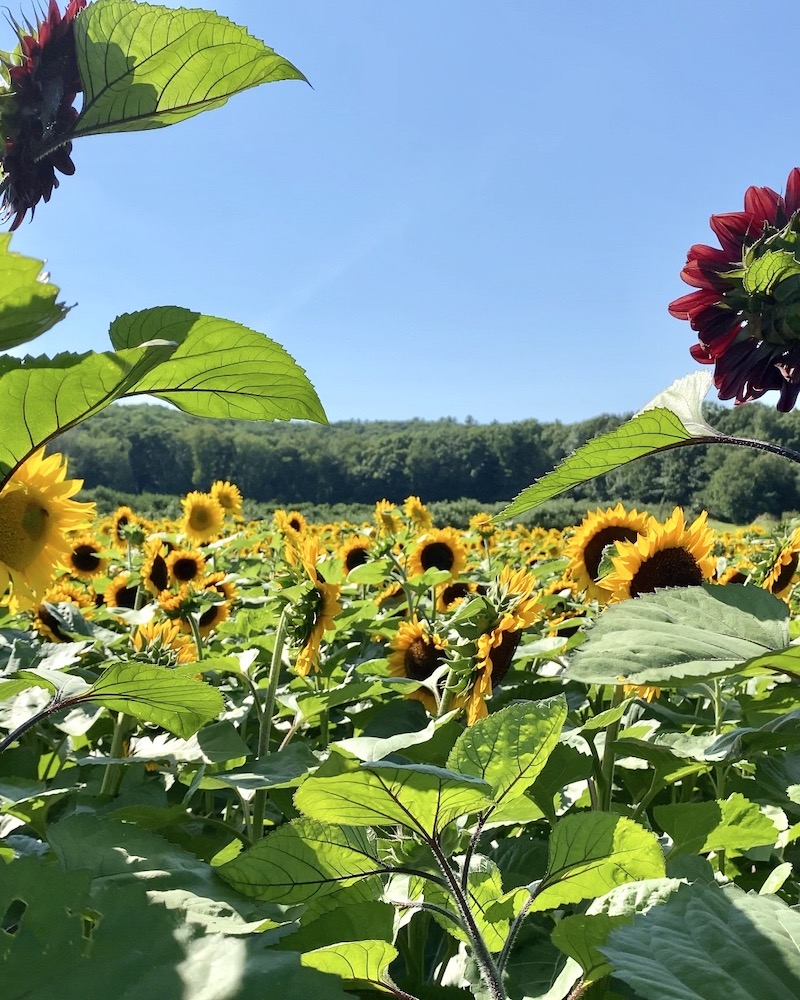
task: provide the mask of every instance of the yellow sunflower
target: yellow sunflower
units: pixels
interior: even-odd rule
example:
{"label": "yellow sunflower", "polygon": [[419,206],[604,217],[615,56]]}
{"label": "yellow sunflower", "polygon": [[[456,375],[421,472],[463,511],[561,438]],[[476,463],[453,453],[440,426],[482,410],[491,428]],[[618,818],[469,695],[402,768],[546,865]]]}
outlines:
{"label": "yellow sunflower", "polygon": [[70,635],[62,633],[60,624],[47,607],[46,604],[56,605],[60,603],[69,603],[80,609],[93,607],[94,602],[91,596],[77,584],[65,581],[61,581],[46,589],[39,604],[35,606],[33,622],[36,631],[44,638],[54,642],[70,641]]}
{"label": "yellow sunflower", "polygon": [[303,534],[308,530],[308,525],[306,519],[301,512],[294,510],[287,512],[281,509],[274,511],[273,519],[278,529],[284,534],[290,537],[295,537]]}
{"label": "yellow sunflower", "polygon": [[490,539],[495,533],[496,527],[491,515],[485,512],[481,512],[476,514],[470,519],[469,524],[470,529],[478,534],[482,539]]}
{"label": "yellow sunflower", "polygon": [[411,578],[421,575],[427,570],[433,568],[450,572],[451,579],[456,579],[466,567],[466,550],[457,532],[452,527],[442,529],[434,529],[421,536],[408,558],[408,573]]}
{"label": "yellow sunflower", "polygon": [[600,568],[604,553],[609,546],[625,542],[634,542],[646,532],[651,519],[649,515],[633,510],[627,512],[620,502],[615,507],[588,513],[564,548],[563,555],[570,560],[566,572],[587,595],[591,599],[605,604],[612,594],[605,583],[601,581]]}
{"label": "yellow sunflower", "polygon": [[776,557],[765,577],[762,586],[781,599],[787,599],[791,591],[800,559],[800,527],[793,532],[789,540]]}
{"label": "yellow sunflower", "polygon": [[326,583],[317,566],[319,554],[319,544],[317,539],[310,538],[305,541],[299,553],[300,559],[313,586],[307,619],[304,625],[301,646],[296,662],[296,671],[302,676],[307,676],[312,669],[318,669],[320,647],[324,633],[334,628],[334,617],[341,612],[340,594],[341,586]]}
{"label": "yellow sunflower", "polygon": [[374,519],[381,534],[386,534],[393,535],[399,533],[402,529],[403,525],[396,506],[387,500],[383,499],[376,503],[374,514]]}
{"label": "yellow sunflower", "polygon": [[131,610],[135,608],[138,589],[136,585],[131,586],[127,585],[131,575],[128,570],[116,575],[103,593],[103,603],[110,608],[123,608]]}
{"label": "yellow sunflower", "polygon": [[237,486],[227,481],[217,481],[212,484],[209,492],[211,497],[216,499],[226,514],[235,517],[240,517],[242,513],[243,496]]}
{"label": "yellow sunflower", "polygon": [[653,592],[661,588],[695,586],[712,579],[717,563],[713,555],[714,534],[707,524],[707,512],[703,512],[690,526],[686,526],[682,508],[676,508],[671,517],[663,524],[653,521],[646,532],[635,541],[617,543],[617,554],[612,560],[614,568],[604,579],[603,583],[615,601]]}
{"label": "yellow sunflower", "polygon": [[72,538],[70,542],[71,548],[64,560],[65,565],[73,576],[85,581],[93,579],[103,575],[107,569],[108,561],[103,555],[103,549],[92,533],[86,532]]}
{"label": "yellow sunflower", "polygon": [[219,501],[207,494],[193,490],[181,500],[184,513],[180,525],[181,531],[192,543],[201,544],[217,537],[222,529],[225,513]]}
{"label": "yellow sunflower", "polygon": [[436,605],[437,610],[444,612],[450,611],[474,593],[485,592],[485,587],[480,586],[474,582],[458,581],[442,585],[437,588]]}
{"label": "yellow sunflower", "polygon": [[71,499],[81,488],[82,480],[66,480],[66,463],[58,453],[45,458],[43,449],[39,449],[18,468],[0,492],[0,603],[7,604],[12,613],[22,609],[30,609],[51,581],[57,564],[65,562],[71,546],[66,533],[87,527],[94,514],[94,504],[77,502]]}
{"label": "yellow sunflower", "polygon": [[369,560],[369,556],[372,543],[371,539],[364,535],[359,535],[351,539],[343,544],[339,552],[345,574],[359,566],[366,564]]}
{"label": "yellow sunflower", "polygon": [[206,562],[199,550],[181,549],[173,549],[166,558],[167,569],[172,580],[179,584],[189,583],[202,577],[205,571]]}
{"label": "yellow sunflower", "polygon": [[142,542],[146,534],[146,524],[129,506],[119,506],[113,515],[110,530],[112,542],[124,551],[129,543],[138,544]]}
{"label": "yellow sunflower", "polygon": [[[403,622],[390,644],[392,652],[387,656],[391,676],[408,678],[422,682],[427,681],[435,671],[445,663],[445,651],[448,643],[437,634],[430,634],[426,623],[420,622],[416,616],[411,620]],[[420,701],[432,716],[438,712],[438,698],[429,687],[422,686],[405,697]]]}
{"label": "yellow sunflower", "polygon": [[148,654],[148,659],[156,664],[173,665],[191,663],[197,661],[197,651],[191,638],[182,632],[177,622],[152,620],[146,624],[139,626],[130,638],[136,651]]}
{"label": "yellow sunflower", "polygon": [[433,524],[432,516],[425,505],[418,496],[408,496],[404,502],[404,512],[406,516],[414,525],[419,530],[423,531],[432,528]]}

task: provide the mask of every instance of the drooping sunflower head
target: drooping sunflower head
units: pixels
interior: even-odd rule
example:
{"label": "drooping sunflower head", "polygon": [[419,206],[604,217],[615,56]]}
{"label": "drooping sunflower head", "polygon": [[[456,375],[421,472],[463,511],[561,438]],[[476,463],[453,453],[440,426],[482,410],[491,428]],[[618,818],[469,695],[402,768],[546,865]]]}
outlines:
{"label": "drooping sunflower head", "polygon": [[762,586],[776,596],[785,600],[789,597],[791,592],[800,561],[800,527],[792,533],[789,540],[782,548],[775,558],[764,579]]}
{"label": "drooping sunflower head", "polygon": [[472,683],[467,700],[467,724],[471,725],[488,715],[486,700],[491,697],[494,687],[498,685],[508,672],[520,642],[522,631],[514,617],[506,613],[490,632],[479,637],[477,644],[475,670]]}
{"label": "drooping sunflower head", "polygon": [[452,528],[432,529],[421,536],[408,558],[408,573],[411,578],[421,575],[426,571],[433,568],[449,572],[452,579],[456,579],[463,571],[466,565],[466,549],[458,533]]}
{"label": "drooping sunflower head", "polygon": [[108,560],[103,554],[103,548],[92,533],[84,532],[70,539],[71,549],[65,558],[65,565],[73,576],[86,581],[102,576],[106,571],[108,564]]}
{"label": "drooping sunflower head", "polygon": [[668,587],[698,586],[713,577],[716,565],[713,554],[714,534],[707,524],[707,512],[703,512],[690,526],[686,527],[683,510],[678,507],[664,524],[653,521],[646,532],[635,541],[617,543],[617,556],[612,557],[613,569],[604,580],[604,586],[610,591],[612,600],[620,600]]}
{"label": "drooping sunflower head", "polygon": [[496,527],[491,515],[484,512],[480,512],[471,517],[469,524],[470,529],[475,532],[483,539],[489,539],[496,533]]}
{"label": "drooping sunflower head", "polygon": [[[447,642],[435,633],[431,633],[426,623],[420,621],[416,616],[410,620],[402,623],[390,644],[391,650],[388,659],[391,677],[404,677],[421,682],[427,681],[435,671],[444,665]],[[430,714],[436,714],[438,707],[438,696],[430,687],[420,687],[406,696],[421,701]]]}
{"label": "drooping sunflower head", "polygon": [[220,505],[223,509],[226,515],[233,517],[240,517],[242,513],[243,496],[237,486],[227,481],[217,481],[212,484],[209,492],[211,497],[217,500]]}
{"label": "drooping sunflower head", "polygon": [[71,159],[71,133],[79,112],[73,105],[83,87],[79,72],[73,25],[75,17],[85,6],[87,0],[70,0],[62,17],[56,0],[50,0],[46,16],[34,28],[27,24],[25,28],[11,21],[19,39],[19,49],[11,55],[1,57],[10,82],[10,88],[3,96],[0,112],[4,144],[0,149],[0,164],[4,178],[2,212],[5,218],[12,217],[11,230],[17,229],[28,211],[33,213],[40,200],[48,201],[59,183],[55,171],[71,176],[75,169]]}
{"label": "drooping sunflower head", "polygon": [[201,612],[198,622],[200,634],[204,637],[214,630],[224,621],[228,619],[232,605],[237,595],[237,591],[234,581],[221,572],[217,572],[201,580],[202,590],[207,594],[217,595],[220,599]]}
{"label": "drooping sunflower head", "polygon": [[161,539],[156,538],[146,541],[144,549],[144,560],[140,571],[143,585],[155,597],[169,585],[169,571],[166,559],[166,549]]}
{"label": "drooping sunflower head", "polygon": [[692,245],[680,277],[696,290],[673,301],[668,309],[675,318],[688,320],[700,341],[691,348],[691,355],[702,364],[715,364],[714,380],[720,399],[735,399],[737,404],[756,399],[773,389],[779,392],[778,410],[790,411],[794,406],[800,393],[800,261],[797,253],[800,237],[800,170],[796,167],[790,172],[783,197],[769,187],[749,187],[744,196],[744,211],[713,215],[709,223],[721,246]]}
{"label": "drooping sunflower head", "polygon": [[376,503],[374,514],[374,519],[379,531],[383,535],[394,535],[399,533],[403,527],[403,523],[396,506],[387,500],[383,499]]}
{"label": "drooping sunflower head", "polygon": [[225,513],[219,501],[208,494],[197,491],[192,491],[181,500],[184,513],[181,522],[181,531],[189,541],[195,544],[200,544],[210,541],[218,536],[223,526]]}
{"label": "drooping sunflower head", "polygon": [[111,532],[112,542],[123,551],[130,545],[138,545],[142,544],[146,536],[148,528],[144,520],[140,517],[126,504],[117,508],[112,517]]}
{"label": "drooping sunflower head", "polygon": [[77,502],[71,499],[82,486],[82,480],[65,480],[66,464],[58,453],[44,458],[44,448],[31,455],[13,474],[0,493],[0,602],[8,604],[11,611],[30,608],[51,581],[57,564],[65,562],[71,547],[67,534],[87,527],[94,513],[94,504]]}
{"label": "drooping sunflower head", "polygon": [[198,550],[181,548],[172,550],[166,558],[166,565],[171,580],[179,585],[192,582],[201,578],[205,572],[206,560]]}
{"label": "drooping sunflower head", "polygon": [[589,599],[605,604],[610,598],[610,592],[602,581],[601,567],[605,554],[609,548],[623,542],[633,542],[645,533],[651,520],[649,515],[634,510],[626,511],[620,502],[614,507],[589,513],[577,528],[564,549],[564,556],[570,560],[565,573],[573,578],[578,586],[585,591]]}

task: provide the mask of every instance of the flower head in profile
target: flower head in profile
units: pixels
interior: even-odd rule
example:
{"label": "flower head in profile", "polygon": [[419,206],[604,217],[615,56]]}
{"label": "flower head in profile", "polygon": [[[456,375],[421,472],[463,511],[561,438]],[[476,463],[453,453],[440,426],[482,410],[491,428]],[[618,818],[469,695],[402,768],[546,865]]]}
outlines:
{"label": "flower head in profile", "polygon": [[[411,620],[401,623],[397,633],[391,642],[391,651],[388,657],[390,676],[403,677],[420,682],[426,682],[445,662],[446,640],[431,632],[426,623],[415,616]],[[438,698],[431,688],[423,685],[405,697],[420,701],[431,715],[436,715],[438,708]]]}
{"label": "flower head in profile", "polygon": [[744,196],[744,211],[711,216],[710,225],[721,246],[692,245],[681,278],[696,290],[673,301],[668,308],[674,317],[688,320],[700,341],[691,348],[691,355],[702,364],[714,364],[714,380],[720,399],[734,399],[739,404],[759,398],[772,389],[779,392],[777,410],[788,412],[795,406],[800,388],[800,185],[800,168],[790,172],[784,196],[768,187],[749,187]]}
{"label": "flower head in profile", "polygon": [[320,551],[318,539],[308,536],[298,542],[297,558],[302,565],[311,585],[303,596],[295,602],[295,640],[300,646],[296,662],[296,671],[302,676],[306,676],[313,670],[318,670],[321,643],[325,632],[335,628],[334,618],[341,610],[340,596],[341,586],[327,583],[318,567]]}
{"label": "flower head in profile", "polygon": [[7,604],[12,612],[30,609],[48,586],[59,563],[66,563],[72,546],[66,537],[69,532],[87,527],[94,512],[94,504],[79,502],[71,499],[81,488],[82,480],[66,480],[66,464],[58,453],[44,458],[44,448],[31,455],[13,474],[0,493],[0,603]]}
{"label": "flower head in profile", "polygon": [[765,577],[762,586],[778,597],[786,600],[791,592],[800,560],[800,527],[793,532],[791,537],[776,556]]}
{"label": "flower head in profile", "polygon": [[29,210],[32,214],[40,200],[48,201],[59,182],[55,172],[71,176],[75,169],[71,159],[71,134],[79,113],[73,104],[83,88],[79,73],[74,32],[74,19],[86,5],[86,0],[70,0],[62,16],[56,0],[49,0],[47,14],[38,24],[21,26],[12,21],[20,40],[16,53],[1,59],[11,87],[0,99],[0,116],[4,144],[0,158],[3,173],[2,190],[2,209],[5,216],[12,218],[11,230],[17,229]]}
{"label": "flower head in profile", "polygon": [[621,600],[653,592],[662,588],[696,586],[712,579],[717,563],[713,555],[714,534],[707,524],[707,512],[703,511],[691,525],[686,525],[683,510],[678,507],[664,524],[652,521],[646,532],[633,541],[620,541],[617,546],[617,555],[612,557],[613,569],[602,581],[612,600]]}

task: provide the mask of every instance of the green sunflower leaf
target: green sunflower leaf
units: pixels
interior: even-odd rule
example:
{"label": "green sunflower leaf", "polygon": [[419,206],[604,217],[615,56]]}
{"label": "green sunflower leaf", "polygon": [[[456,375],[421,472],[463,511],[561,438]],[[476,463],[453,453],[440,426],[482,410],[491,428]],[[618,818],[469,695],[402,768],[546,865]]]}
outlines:
{"label": "green sunflower leaf", "polygon": [[302,954],[301,961],[303,966],[337,976],[356,987],[370,987],[383,992],[396,993],[387,987],[386,981],[389,977],[388,968],[398,955],[397,949],[388,942],[380,940],[361,940],[341,943],[311,950]]}
{"label": "green sunflower leaf", "polygon": [[216,718],[223,710],[223,700],[219,692],[207,684],[190,677],[182,676],[167,668],[137,664],[122,664],[108,668],[87,692],[72,700],[72,704],[90,702],[101,705],[109,710],[126,713],[141,721],[154,723],[187,740],[206,723]]}
{"label": "green sunflower leaf", "polygon": [[641,1000],[697,1000],[724,997],[728,1000],[763,1000],[800,996],[800,913],[775,897],[746,893],[732,884],[724,888],[697,883],[681,887],[669,900],[634,918],[632,924],[612,930],[607,943],[599,948],[613,967],[614,975],[633,988]]}
{"label": "green sunflower leaf", "polygon": [[11,233],[2,233],[0,237],[0,350],[7,350],[33,339],[51,328],[67,315],[68,308],[55,300],[60,288],[50,282],[44,270],[44,262],[10,251]]}
{"label": "green sunflower leaf", "polygon": [[84,87],[83,107],[73,130],[73,137],[111,132],[133,131],[168,126],[224,104],[230,96],[259,84],[283,80],[306,80],[302,73],[270,48],[221,15],[205,10],[171,9],[128,0],[97,0],[76,18],[74,28],[79,71]]}
{"label": "green sunflower leaf", "polygon": [[593,812],[569,815],[558,822],[550,839],[547,871],[541,882],[506,894],[489,910],[488,917],[517,915],[533,894],[530,910],[542,911],[600,896],[625,883],[648,879],[662,878],[665,873],[664,857],[656,836],[628,818],[608,813]]}
{"label": "green sunflower leaf", "polygon": [[287,905],[305,902],[313,897],[326,895],[358,880],[385,873],[387,869],[378,859],[375,846],[365,830],[301,818],[286,824],[217,870],[222,878],[244,895]]}
{"label": "green sunflower leaf", "polygon": [[172,403],[183,411],[200,416],[250,420],[301,419],[327,423],[324,411],[316,393],[305,373],[281,346],[264,335],[233,322],[204,315],[179,307],[157,307],[119,316],[111,325],[109,334],[115,349],[130,348],[155,339],[167,340],[179,345],[170,359],[145,375],[125,395],[150,394]]}
{"label": "green sunflower leaf", "polygon": [[396,765],[373,761],[354,770],[327,777],[309,777],[295,795],[295,805],[299,810],[320,821],[357,826],[397,824],[416,831],[426,838],[432,838],[458,817],[483,810],[491,804],[491,788],[487,782],[429,765]]}
{"label": "green sunflower leaf", "polygon": [[496,515],[495,520],[512,519],[572,488],[639,458],[691,442],[704,443],[720,439],[722,435],[704,421],[700,406],[711,384],[711,377],[703,371],[682,378],[656,397],[640,412],[615,430],[591,440],[567,458],[557,467],[520,493],[513,502]]}
{"label": "green sunflower leaf", "polygon": [[606,609],[574,656],[566,676],[584,683],[651,685],[661,687],[678,687],[710,678],[742,672],[744,663],[771,651],[782,650],[788,645],[788,609],[784,602],[758,587],[703,585],[696,587],[669,589],[621,602]]}
{"label": "green sunflower leaf", "polygon": [[557,742],[567,714],[566,700],[562,695],[548,701],[513,704],[481,720],[463,732],[452,749],[447,764],[450,770],[486,780],[492,788],[495,802],[520,796],[538,777]]}
{"label": "green sunflower leaf", "polygon": [[704,854],[711,851],[724,851],[731,855],[739,854],[754,847],[774,845],[778,838],[779,832],[772,820],[761,811],[758,806],[739,793],[734,793],[724,800],[657,806],[654,810],[655,821],[671,837],[673,844],[671,855],[688,854]]}
{"label": "green sunflower leaf", "polygon": [[159,342],[116,352],[76,354],[62,354],[52,357],[0,358],[0,426],[3,430],[0,442],[0,488],[6,483],[15,469],[36,450],[60,433],[99,411],[142,379],[150,369],[163,363],[175,348],[174,344]]}

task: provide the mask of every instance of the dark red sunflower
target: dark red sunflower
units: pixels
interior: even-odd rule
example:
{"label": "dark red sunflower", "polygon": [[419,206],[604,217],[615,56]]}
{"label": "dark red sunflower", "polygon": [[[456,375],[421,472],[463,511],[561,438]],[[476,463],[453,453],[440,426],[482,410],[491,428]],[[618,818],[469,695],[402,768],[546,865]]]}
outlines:
{"label": "dark red sunflower", "polygon": [[692,245],[680,277],[696,290],[673,301],[668,309],[675,318],[688,319],[700,342],[691,348],[691,355],[702,364],[715,364],[714,380],[720,399],[735,399],[737,404],[757,399],[772,389],[779,392],[778,410],[788,412],[795,406],[800,390],[800,204],[800,168],[790,172],[783,197],[769,187],[750,187],[744,195],[744,211],[710,216],[710,225],[721,246]]}
{"label": "dark red sunflower", "polygon": [[31,215],[40,200],[48,201],[59,182],[55,172],[70,175],[74,173],[69,138],[78,115],[74,102],[83,89],[78,69],[73,20],[85,6],[87,0],[71,0],[62,16],[56,0],[50,0],[45,18],[35,26],[12,23],[19,37],[18,51],[2,61],[10,81],[10,89],[0,102],[0,124],[2,128],[2,209],[6,218],[13,217],[11,230],[16,229],[30,209]]}

